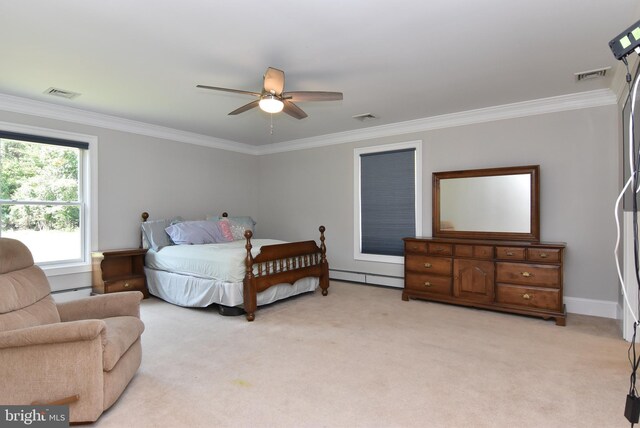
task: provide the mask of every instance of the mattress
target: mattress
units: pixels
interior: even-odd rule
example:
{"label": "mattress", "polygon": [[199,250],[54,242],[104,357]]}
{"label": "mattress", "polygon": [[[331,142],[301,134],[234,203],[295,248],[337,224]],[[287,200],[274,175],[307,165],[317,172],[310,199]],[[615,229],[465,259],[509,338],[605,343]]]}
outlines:
{"label": "mattress", "polygon": [[[243,281],[245,274],[245,266],[246,250],[244,241],[234,241],[229,243],[196,245],[179,245],[164,247],[158,251],[148,250],[145,260],[145,271],[148,289],[151,294],[173,304],[188,307],[204,307],[214,304],[229,306],[243,306]],[[261,306],[282,299],[303,293],[314,291],[319,285],[319,277],[307,277],[290,284],[286,283],[273,286],[257,294],[257,305]],[[284,241],[268,239],[256,239],[252,241],[252,256],[258,256],[261,246],[284,243]]]}
{"label": "mattress", "polygon": [[[242,282],[245,275],[246,241],[234,241],[226,243],[195,245],[176,245],[164,247],[158,251],[150,250],[146,253],[145,264],[148,268],[203,278],[214,279],[225,282]],[[254,257],[259,254],[261,246],[285,243],[282,241],[267,239],[252,239],[252,253]]]}

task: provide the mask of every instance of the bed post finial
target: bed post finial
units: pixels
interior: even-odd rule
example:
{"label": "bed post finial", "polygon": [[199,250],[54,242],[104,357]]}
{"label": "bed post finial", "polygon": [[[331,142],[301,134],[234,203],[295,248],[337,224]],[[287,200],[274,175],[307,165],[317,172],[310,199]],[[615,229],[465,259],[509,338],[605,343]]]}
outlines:
{"label": "bed post finial", "polygon": [[[140,230],[140,241],[139,248],[142,249],[143,249],[144,245],[144,239],[142,230]],[[145,222],[146,222],[149,217],[149,213],[147,212],[142,212],[141,216],[143,224]]]}
{"label": "bed post finial", "polygon": [[246,239],[246,243],[245,247],[247,252],[245,260],[245,276],[243,281],[244,305],[244,309],[246,313],[246,317],[248,321],[253,321],[255,318],[255,311],[257,308],[257,303],[256,294],[253,271],[253,258],[251,253],[252,245],[251,243],[252,231],[246,229],[244,235]]}
{"label": "bed post finial", "polygon": [[321,247],[322,263],[326,262],[326,251],[325,238],[324,233],[326,229],[322,224],[319,228],[320,234]]}
{"label": "bed post finial", "polygon": [[326,251],[325,238],[324,233],[326,229],[323,225],[319,226],[321,246],[320,245],[321,255],[321,261],[320,263],[322,271],[322,274],[320,278],[320,286],[322,290],[322,295],[327,297],[328,293],[329,283],[329,279],[328,264],[326,256]]}

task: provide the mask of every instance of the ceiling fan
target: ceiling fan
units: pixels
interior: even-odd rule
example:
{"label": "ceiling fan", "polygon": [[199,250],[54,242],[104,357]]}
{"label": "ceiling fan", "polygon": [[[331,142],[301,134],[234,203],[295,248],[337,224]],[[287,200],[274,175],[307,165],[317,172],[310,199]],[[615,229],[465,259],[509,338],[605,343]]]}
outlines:
{"label": "ceiling fan", "polygon": [[284,71],[270,67],[266,71],[263,77],[263,87],[261,93],[255,92],[202,85],[197,85],[198,88],[208,89],[229,92],[249,95],[259,98],[229,113],[229,115],[236,115],[242,113],[258,106],[264,111],[270,113],[277,113],[283,111],[287,114],[297,119],[302,119],[309,116],[300,108],[293,102],[321,101],[329,101],[342,100],[344,95],[340,92],[310,91],[295,91],[285,92],[284,88],[285,76]]}

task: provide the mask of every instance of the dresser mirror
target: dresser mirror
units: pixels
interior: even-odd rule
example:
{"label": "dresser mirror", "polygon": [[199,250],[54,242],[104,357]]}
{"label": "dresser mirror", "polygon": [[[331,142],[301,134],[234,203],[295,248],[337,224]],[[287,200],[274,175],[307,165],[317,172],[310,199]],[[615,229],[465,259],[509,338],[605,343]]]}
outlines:
{"label": "dresser mirror", "polygon": [[441,172],[433,173],[433,236],[438,237],[540,241],[539,212],[539,165]]}

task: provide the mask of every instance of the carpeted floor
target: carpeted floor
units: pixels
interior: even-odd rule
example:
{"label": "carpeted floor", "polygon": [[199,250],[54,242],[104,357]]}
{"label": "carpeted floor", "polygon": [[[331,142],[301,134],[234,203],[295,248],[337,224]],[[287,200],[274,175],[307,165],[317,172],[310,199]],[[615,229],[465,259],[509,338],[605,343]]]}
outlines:
{"label": "carpeted floor", "polygon": [[620,337],[613,320],[569,314],[566,327],[558,327],[551,321],[414,300],[401,302],[401,290],[332,282],[327,298],[318,291],[260,309],[253,324],[240,317],[222,317],[213,309],[185,309],[151,298],[142,303],[142,317],[147,329],[143,335],[143,360],[141,368],[119,400],[94,425],[102,427],[500,427],[628,427],[623,414],[630,372],[626,344]]}

